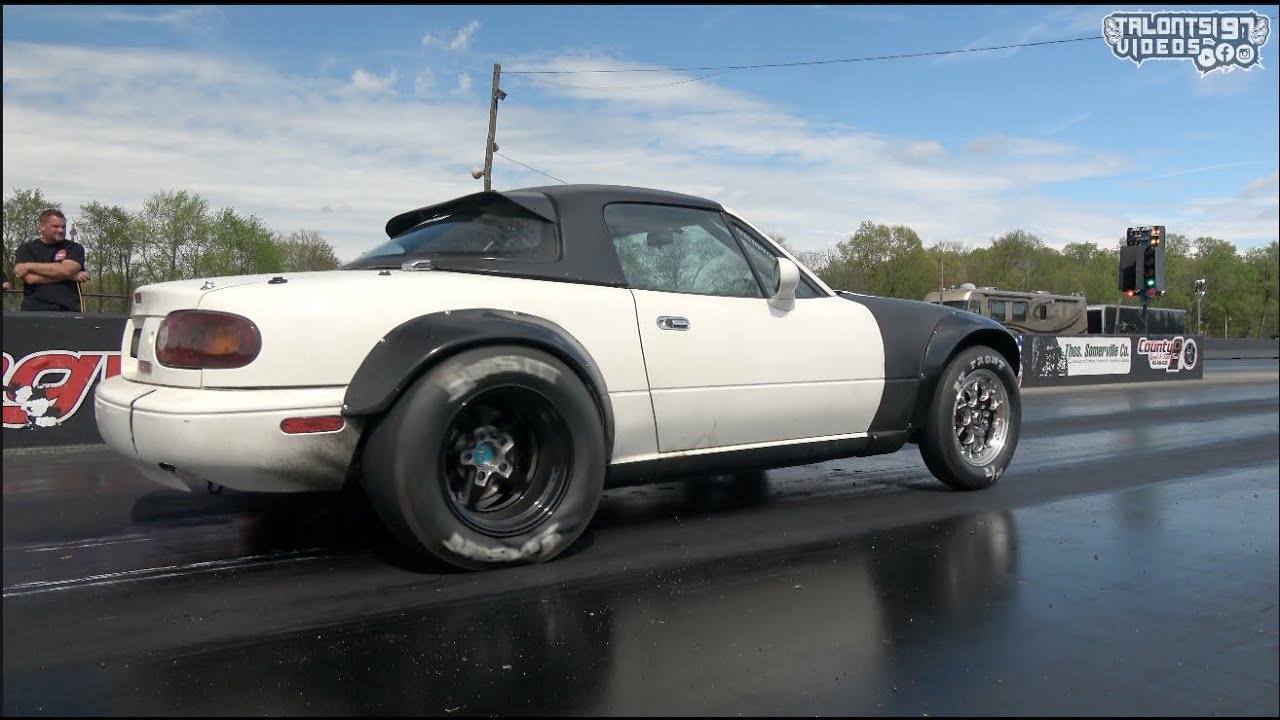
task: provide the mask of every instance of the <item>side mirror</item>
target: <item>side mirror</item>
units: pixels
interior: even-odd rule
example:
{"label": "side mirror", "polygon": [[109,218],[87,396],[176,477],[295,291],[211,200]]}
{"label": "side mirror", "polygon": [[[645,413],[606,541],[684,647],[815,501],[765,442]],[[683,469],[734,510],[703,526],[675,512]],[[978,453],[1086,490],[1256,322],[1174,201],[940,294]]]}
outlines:
{"label": "side mirror", "polygon": [[770,306],[787,312],[794,308],[795,296],[795,290],[798,285],[800,277],[799,270],[795,263],[789,259],[777,256],[774,260],[771,285],[773,294],[769,301]]}

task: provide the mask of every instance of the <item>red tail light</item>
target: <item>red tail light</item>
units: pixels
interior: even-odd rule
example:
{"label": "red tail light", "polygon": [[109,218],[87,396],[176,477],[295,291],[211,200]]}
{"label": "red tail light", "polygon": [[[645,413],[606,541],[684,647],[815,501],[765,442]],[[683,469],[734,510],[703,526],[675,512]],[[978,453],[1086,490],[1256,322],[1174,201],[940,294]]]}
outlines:
{"label": "red tail light", "polygon": [[343,429],[346,421],[340,416],[318,416],[316,417],[300,417],[288,418],[281,421],[280,427],[283,432],[289,434],[298,434],[324,432],[335,432]]}
{"label": "red tail light", "polygon": [[223,369],[243,367],[253,361],[261,351],[261,336],[256,326],[249,319],[233,314],[207,311],[178,311],[169,314],[161,324],[156,341],[156,359],[164,366],[176,368],[199,369]]}

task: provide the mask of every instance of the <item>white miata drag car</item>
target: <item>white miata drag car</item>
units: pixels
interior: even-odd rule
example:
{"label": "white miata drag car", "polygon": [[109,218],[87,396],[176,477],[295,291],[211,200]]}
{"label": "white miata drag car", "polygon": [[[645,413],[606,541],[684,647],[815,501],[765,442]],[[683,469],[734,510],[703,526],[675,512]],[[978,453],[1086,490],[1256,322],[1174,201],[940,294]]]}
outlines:
{"label": "white miata drag car", "polygon": [[106,442],[158,483],[184,490],[207,482],[247,491],[337,490],[360,482],[381,520],[414,552],[466,568],[551,559],[570,545],[589,524],[605,487],[887,453],[916,442],[931,473],[953,489],[982,489],[999,479],[1012,459],[1020,430],[1019,351],[1011,332],[989,318],[937,305],[833,291],[752,225],[712,200],[629,187],[571,185],[478,193],[399,214],[386,224],[389,240],[336,270],[165,282],[138,288],[123,337],[121,373],[100,383],[94,400],[98,428]]}

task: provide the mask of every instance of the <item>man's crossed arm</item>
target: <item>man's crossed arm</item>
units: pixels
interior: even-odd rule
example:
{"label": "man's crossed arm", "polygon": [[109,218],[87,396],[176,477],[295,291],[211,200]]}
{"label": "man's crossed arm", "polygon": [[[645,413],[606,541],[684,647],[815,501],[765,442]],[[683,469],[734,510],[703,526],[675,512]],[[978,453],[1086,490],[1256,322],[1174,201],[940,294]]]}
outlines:
{"label": "man's crossed arm", "polygon": [[59,262],[47,263],[27,262],[19,263],[13,267],[14,276],[20,279],[27,284],[37,285],[68,280],[76,282],[84,282],[90,279],[89,274],[85,272],[79,262],[70,259]]}

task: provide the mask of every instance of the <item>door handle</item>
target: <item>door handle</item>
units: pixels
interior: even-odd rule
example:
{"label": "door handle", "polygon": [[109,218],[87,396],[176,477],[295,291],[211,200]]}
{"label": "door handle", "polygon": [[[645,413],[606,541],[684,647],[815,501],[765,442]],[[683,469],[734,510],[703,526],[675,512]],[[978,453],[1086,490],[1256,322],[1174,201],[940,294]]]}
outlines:
{"label": "door handle", "polygon": [[690,328],[690,324],[687,318],[671,316],[661,316],[657,318],[657,324],[660,329],[669,330],[686,331]]}

